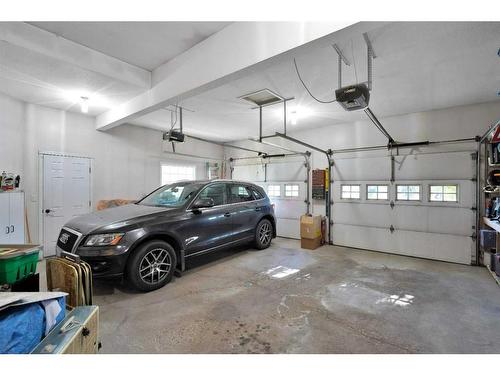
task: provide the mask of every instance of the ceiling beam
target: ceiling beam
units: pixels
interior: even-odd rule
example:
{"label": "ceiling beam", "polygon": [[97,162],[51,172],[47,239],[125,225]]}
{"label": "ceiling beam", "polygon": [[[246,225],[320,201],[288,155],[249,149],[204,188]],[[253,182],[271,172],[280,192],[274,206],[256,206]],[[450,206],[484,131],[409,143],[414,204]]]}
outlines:
{"label": "ceiling beam", "polygon": [[68,64],[112,78],[122,82],[146,89],[151,88],[151,72],[102,53],[49,32],[32,25],[22,22],[0,22],[0,41],[15,46],[23,48]]}
{"label": "ceiling beam", "polygon": [[146,92],[96,117],[96,130],[106,130],[125,123],[171,104],[179,103],[184,99],[219,86],[270,65],[272,63],[282,61],[291,57],[299,47],[314,47],[328,45],[327,37],[338,32],[340,36],[355,33],[359,35],[377,23],[367,23],[350,25],[346,23],[306,22],[239,22],[228,26],[155,70],[152,77],[153,87]]}

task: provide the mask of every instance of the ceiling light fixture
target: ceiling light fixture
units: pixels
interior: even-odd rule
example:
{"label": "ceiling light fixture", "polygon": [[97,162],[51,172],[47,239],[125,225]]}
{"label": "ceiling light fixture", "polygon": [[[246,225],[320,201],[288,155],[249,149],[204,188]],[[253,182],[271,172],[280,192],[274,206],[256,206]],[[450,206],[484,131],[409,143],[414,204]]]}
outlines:
{"label": "ceiling light fixture", "polygon": [[292,125],[296,125],[297,123],[297,111],[292,111],[290,116],[290,120]]}
{"label": "ceiling light fixture", "polygon": [[89,98],[85,96],[82,96],[80,97],[81,101],[81,112],[84,113],[88,113],[89,107],[89,102],[88,104]]}

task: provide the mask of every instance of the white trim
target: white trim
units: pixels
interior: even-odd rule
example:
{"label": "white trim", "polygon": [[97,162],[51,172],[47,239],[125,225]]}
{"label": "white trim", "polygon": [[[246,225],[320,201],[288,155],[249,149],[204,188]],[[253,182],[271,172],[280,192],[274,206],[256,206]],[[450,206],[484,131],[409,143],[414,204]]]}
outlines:
{"label": "white trim", "polygon": [[91,159],[95,159],[94,157],[82,155],[78,154],[61,152],[53,151],[39,151],[38,154],[39,155],[61,156],[64,157],[73,157]]}

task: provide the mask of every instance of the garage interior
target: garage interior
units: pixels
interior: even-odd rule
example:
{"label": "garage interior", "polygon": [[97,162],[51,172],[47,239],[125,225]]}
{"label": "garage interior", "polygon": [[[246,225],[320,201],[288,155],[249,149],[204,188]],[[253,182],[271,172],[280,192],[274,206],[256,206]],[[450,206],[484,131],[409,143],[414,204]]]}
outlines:
{"label": "garage interior", "polygon": [[[500,353],[500,330],[496,330],[500,309],[499,199],[500,183],[500,22],[367,22],[349,23],[281,22],[198,22],[0,22],[0,170],[3,174],[0,196],[2,214],[0,250],[17,244],[37,246],[39,259],[30,277],[37,276],[40,293],[49,290],[46,266],[54,258],[61,228],[73,217],[135,202],[161,186],[181,180],[222,180],[247,181],[263,188],[275,209],[276,235],[268,249],[259,251],[250,245],[241,245],[186,259],[185,271],[178,272],[168,285],[146,294],[133,290],[125,279],[93,279],[93,305],[98,306],[98,353],[240,353],[244,354],[315,353]],[[306,239],[301,228],[307,218],[319,218],[321,235]],[[5,284],[0,303],[17,290]]]}

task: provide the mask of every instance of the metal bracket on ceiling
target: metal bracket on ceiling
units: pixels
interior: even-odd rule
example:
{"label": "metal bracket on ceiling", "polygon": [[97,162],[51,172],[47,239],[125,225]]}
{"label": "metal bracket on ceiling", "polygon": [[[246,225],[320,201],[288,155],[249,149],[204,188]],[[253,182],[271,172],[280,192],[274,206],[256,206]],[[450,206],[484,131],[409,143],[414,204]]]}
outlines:
{"label": "metal bracket on ceiling", "polygon": [[[195,111],[191,109],[187,108],[186,107],[173,104],[166,107],[160,108],[160,110],[168,111],[170,112],[174,112],[178,109],[181,108],[186,111],[195,113]],[[173,108],[168,108],[170,107],[175,107]]]}
{"label": "metal bracket on ceiling", "polygon": [[332,47],[334,48],[338,55],[338,80],[339,88],[343,87],[342,86],[342,62],[343,62],[348,66],[350,66],[350,62],[345,56],[340,49],[337,44],[333,44]]}
{"label": "metal bracket on ceiling", "polygon": [[282,99],[284,100],[273,102],[274,103],[264,104],[260,106],[257,106],[251,107],[252,110],[262,108],[279,104],[290,101],[295,99],[295,97],[291,97],[287,98]]}
{"label": "metal bracket on ceiling", "polygon": [[363,35],[365,42],[367,46],[367,60],[368,74],[368,78],[367,85],[368,83],[368,88],[371,92],[372,88],[373,64],[373,59],[377,57],[373,49],[373,47],[367,33],[363,33]]}
{"label": "metal bracket on ceiling", "polygon": [[371,54],[373,58],[377,58],[377,56],[374,51],[373,46],[370,39],[369,38],[367,33],[366,32],[362,34],[367,45],[368,50],[371,51]]}

